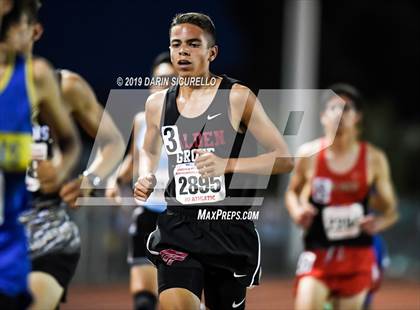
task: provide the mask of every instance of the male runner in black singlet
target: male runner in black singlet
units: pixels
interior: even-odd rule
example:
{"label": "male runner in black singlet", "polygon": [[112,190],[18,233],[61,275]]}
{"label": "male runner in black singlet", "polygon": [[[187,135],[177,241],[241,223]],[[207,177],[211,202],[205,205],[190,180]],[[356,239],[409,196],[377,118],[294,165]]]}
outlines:
{"label": "male runner in black singlet", "polygon": [[[258,284],[261,260],[259,238],[252,221],[242,219],[241,214],[252,206],[244,197],[255,195],[253,190],[230,188],[234,175],[243,174],[240,180],[249,180],[257,175],[266,175],[290,172],[294,166],[283,138],[266,114],[256,96],[246,87],[226,76],[215,76],[209,70],[209,66],[218,54],[214,24],[208,16],[197,13],[178,14],[173,20],[170,29],[170,49],[172,62],[181,80],[179,84],[150,96],[146,103],[146,117],[147,129],[143,146],[140,153],[140,176],[135,187],[135,198],[144,202],[153,190],[156,180],[154,173],[160,154],[162,142],[168,155],[169,182],[165,194],[168,205],[167,211],[158,217],[157,229],[149,236],[147,244],[149,257],[158,268],[159,300],[161,309],[199,309],[201,294],[204,288],[206,306],[210,309],[245,309],[246,288]],[[213,211],[237,212],[239,219],[209,221],[196,219],[199,213]],[[250,145],[243,144],[247,130],[268,152],[257,156],[255,139]],[[193,83],[191,78],[200,78],[203,84]],[[241,148],[246,148],[246,157],[241,153]]]}

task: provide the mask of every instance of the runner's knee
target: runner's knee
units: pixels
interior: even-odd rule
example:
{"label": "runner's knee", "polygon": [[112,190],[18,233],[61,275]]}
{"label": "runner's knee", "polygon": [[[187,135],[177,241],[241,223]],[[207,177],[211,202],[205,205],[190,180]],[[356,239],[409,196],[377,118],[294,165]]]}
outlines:
{"label": "runner's knee", "polygon": [[31,272],[29,278],[30,289],[33,293],[34,301],[30,309],[37,310],[52,310],[56,308],[59,303],[61,297],[63,293],[63,289],[60,285],[55,278],[48,274],[41,272]]}
{"label": "runner's knee", "polygon": [[200,301],[198,297],[193,293],[188,290],[181,288],[173,288],[162,291],[159,296],[160,310],[200,310]]}

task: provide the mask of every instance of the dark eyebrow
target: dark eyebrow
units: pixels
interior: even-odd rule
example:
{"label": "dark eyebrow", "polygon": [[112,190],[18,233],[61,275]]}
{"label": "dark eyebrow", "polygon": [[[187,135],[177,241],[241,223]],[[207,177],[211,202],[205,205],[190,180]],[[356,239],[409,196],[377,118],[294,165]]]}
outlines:
{"label": "dark eyebrow", "polygon": [[[199,38],[194,38],[186,40],[187,43],[191,43],[196,42],[202,43],[202,40]],[[175,39],[171,40],[171,43],[181,43],[181,40],[179,39]]]}
{"label": "dark eyebrow", "polygon": [[195,38],[187,40],[187,43],[199,42],[200,44],[202,42],[201,39],[197,38]]}

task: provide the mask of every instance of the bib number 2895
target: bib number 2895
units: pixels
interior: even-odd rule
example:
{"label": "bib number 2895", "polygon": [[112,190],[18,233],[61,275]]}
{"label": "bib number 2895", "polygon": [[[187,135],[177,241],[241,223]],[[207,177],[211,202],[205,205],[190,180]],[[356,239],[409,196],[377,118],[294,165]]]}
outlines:
{"label": "bib number 2895", "polygon": [[213,177],[207,178],[199,176],[200,177],[194,176],[185,177],[183,176],[179,178],[180,186],[180,195],[197,194],[198,192],[204,194],[211,192],[216,193],[220,192],[221,186],[221,181],[218,179]]}
{"label": "bib number 2895", "polygon": [[174,175],[176,186],[176,199],[183,204],[193,204],[217,202],[225,199],[225,183],[224,176],[216,177],[204,177],[200,175],[194,163],[187,163],[183,164],[178,164],[174,170]]}

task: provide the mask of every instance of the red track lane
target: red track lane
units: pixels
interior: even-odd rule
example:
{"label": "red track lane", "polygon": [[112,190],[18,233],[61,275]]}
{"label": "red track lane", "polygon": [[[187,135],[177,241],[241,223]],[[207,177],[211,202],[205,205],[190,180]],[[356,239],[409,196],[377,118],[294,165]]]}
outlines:
{"label": "red track lane", "polygon": [[[128,292],[128,284],[115,284],[109,285],[102,284],[98,285],[73,285],[70,289],[68,297],[68,303],[61,307],[62,310],[93,310],[100,309],[109,310],[132,309],[131,298]],[[292,280],[276,279],[265,279],[261,285],[250,290],[247,299],[247,310],[268,310],[293,309]],[[380,310],[420,310],[420,283],[387,280],[383,285],[375,297],[374,305],[373,309]]]}

